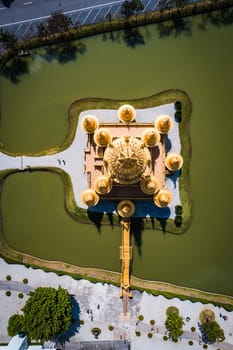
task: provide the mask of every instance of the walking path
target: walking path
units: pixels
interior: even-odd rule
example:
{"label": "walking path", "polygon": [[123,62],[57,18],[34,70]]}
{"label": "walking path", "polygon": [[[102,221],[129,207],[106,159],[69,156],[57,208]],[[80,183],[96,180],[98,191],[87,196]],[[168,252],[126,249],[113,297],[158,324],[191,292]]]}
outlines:
{"label": "walking path", "polygon": [[[80,327],[77,324],[70,333],[69,342],[67,348],[68,349],[81,341],[90,341],[95,340],[91,332],[92,327],[98,327],[102,330],[98,340],[102,341],[109,340],[119,340],[126,339],[130,341],[132,350],[154,350],[155,348],[167,350],[190,350],[189,340],[194,341],[193,349],[198,350],[203,348],[203,343],[199,344],[200,338],[200,333],[198,329],[199,314],[205,308],[211,309],[215,314],[216,320],[224,330],[226,339],[224,343],[218,344],[208,345],[209,350],[219,349],[228,350],[233,350],[233,312],[227,312],[222,308],[213,306],[212,304],[193,303],[189,301],[181,301],[177,298],[167,299],[162,296],[153,296],[145,292],[141,293],[137,291],[133,291],[133,299],[128,302],[129,313],[125,318],[122,314],[122,303],[119,297],[120,288],[114,286],[109,284],[94,283],[84,280],[75,280],[68,276],[59,276],[54,273],[47,273],[39,269],[26,268],[22,265],[8,264],[2,259],[0,261],[0,342],[8,342],[10,338],[7,334],[7,325],[9,317],[13,314],[19,313],[28,297],[29,291],[40,286],[50,286],[56,288],[60,285],[68,290],[70,294],[74,297],[80,309],[79,316],[85,323]],[[185,322],[183,335],[177,344],[162,339],[166,331],[164,325],[166,317],[165,313],[168,306],[176,306]],[[24,298],[20,299],[18,296],[19,291],[24,293]],[[138,317],[140,314],[144,316],[144,321],[138,321]],[[6,281],[6,275],[11,275],[12,281]],[[28,285],[22,283],[24,278],[28,278]],[[11,291],[11,296],[6,296],[6,289]],[[225,322],[219,313],[228,317]],[[155,320],[155,325],[150,325],[150,320]],[[138,337],[135,333],[136,330],[142,334]],[[191,327],[195,327],[196,331],[191,333]],[[108,330],[110,325],[114,327],[113,331]],[[152,333],[152,338],[148,339],[148,333]]]}

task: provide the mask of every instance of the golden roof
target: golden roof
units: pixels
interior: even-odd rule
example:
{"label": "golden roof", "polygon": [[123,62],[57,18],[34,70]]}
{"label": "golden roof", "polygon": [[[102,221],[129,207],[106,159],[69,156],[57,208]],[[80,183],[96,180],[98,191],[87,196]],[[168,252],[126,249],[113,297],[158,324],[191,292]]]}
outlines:
{"label": "golden roof", "polygon": [[90,207],[97,205],[97,204],[99,201],[99,197],[93,189],[90,188],[82,192],[81,197],[82,202],[87,206]]}
{"label": "golden roof", "polygon": [[155,127],[160,133],[165,134],[172,130],[173,124],[173,122],[170,116],[166,115],[161,115],[156,119],[155,123]]}
{"label": "golden roof", "polygon": [[133,121],[134,120],[136,115],[136,111],[133,106],[129,105],[130,104],[127,104],[123,105],[119,108],[117,114],[118,112],[118,117],[121,121],[125,123],[129,123]]}
{"label": "golden roof", "polygon": [[165,164],[168,169],[172,171],[174,171],[178,170],[182,167],[183,163],[183,159],[181,155],[176,153],[172,153],[168,155],[165,160]]}
{"label": "golden roof", "polygon": [[81,124],[81,129],[87,133],[94,133],[94,132],[99,126],[99,122],[97,118],[95,116],[91,115],[87,115],[82,119]]}
{"label": "golden roof", "polygon": [[133,202],[129,200],[123,200],[119,202],[117,206],[117,210],[118,214],[122,217],[126,217],[127,218],[133,215],[135,211],[135,206]]}
{"label": "golden roof", "polygon": [[104,128],[100,128],[96,130],[94,134],[94,141],[97,145],[101,147],[105,147],[111,142],[112,138],[111,132],[108,129]]}
{"label": "golden roof", "polygon": [[95,191],[99,194],[105,194],[110,192],[112,188],[112,181],[108,177],[103,175],[104,176],[100,176],[95,179],[94,186]]}
{"label": "golden roof", "polygon": [[149,175],[150,171],[151,157],[149,150],[143,144],[140,140],[134,137],[121,137],[114,140],[106,149],[104,155],[104,164],[107,169],[109,174],[115,182],[122,184],[132,184],[137,182],[141,180],[142,176]]}
{"label": "golden roof", "polygon": [[154,197],[154,202],[157,206],[162,208],[166,207],[171,203],[172,199],[172,195],[168,190],[164,189],[161,189]]}
{"label": "golden roof", "polygon": [[148,147],[152,147],[159,143],[160,139],[160,135],[157,130],[156,130],[153,128],[148,128],[142,133],[141,138],[142,142]]}
{"label": "golden roof", "polygon": [[142,191],[146,194],[150,195],[155,193],[158,192],[159,188],[160,187],[159,182],[157,178],[153,176],[149,176],[148,178],[145,178],[141,180],[140,186]]}

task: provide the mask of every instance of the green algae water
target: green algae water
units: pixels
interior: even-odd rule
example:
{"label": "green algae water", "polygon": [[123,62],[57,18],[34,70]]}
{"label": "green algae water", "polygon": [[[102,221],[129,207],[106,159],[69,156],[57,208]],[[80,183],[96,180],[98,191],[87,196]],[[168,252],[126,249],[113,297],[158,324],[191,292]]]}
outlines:
{"label": "green algae water", "polygon": [[[35,50],[28,60],[29,74],[21,75],[17,84],[4,77],[1,78],[1,111],[0,140],[6,149],[13,152],[31,152],[59,145],[64,141],[68,130],[67,111],[69,104],[76,99],[90,97],[103,97],[127,99],[148,96],[167,89],[178,88],[183,90],[192,98],[193,110],[190,124],[192,147],[191,180],[193,199],[193,215],[190,228],[183,235],[177,236],[157,230],[144,230],[132,236],[133,254],[132,274],[145,279],[167,281],[180,285],[233,295],[233,261],[231,257],[233,238],[231,211],[233,194],[231,161],[233,120],[231,116],[233,108],[232,92],[233,68],[232,25],[212,25],[209,20],[203,24],[203,17],[199,16],[194,19],[188,19],[186,32],[166,35],[166,28],[158,34],[158,24],[141,28],[129,37],[121,31],[110,34],[100,35],[82,40],[86,47],[86,51],[77,55],[76,59],[61,63],[45,54],[45,50]],[[64,191],[62,182],[58,175],[41,172],[21,173],[9,176],[4,184],[1,199],[1,208],[6,239],[10,246],[20,251],[51,260],[60,260],[82,266],[92,266],[120,272],[119,251],[122,230],[118,227],[100,227],[99,232],[94,225],[81,225],[72,220],[64,209]]]}

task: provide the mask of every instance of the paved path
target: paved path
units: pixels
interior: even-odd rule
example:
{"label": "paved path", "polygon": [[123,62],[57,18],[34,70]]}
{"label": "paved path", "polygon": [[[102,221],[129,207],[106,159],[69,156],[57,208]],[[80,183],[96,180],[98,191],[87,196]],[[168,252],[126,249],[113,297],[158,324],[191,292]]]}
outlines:
{"label": "paved path", "polygon": [[[0,342],[6,342],[10,339],[7,333],[7,325],[9,317],[13,314],[19,313],[28,297],[29,291],[40,286],[58,288],[59,284],[63,288],[67,289],[77,302],[76,310],[79,314],[80,319],[84,320],[84,324],[80,328],[76,324],[71,332],[67,349],[75,349],[75,345],[82,341],[86,341],[95,340],[90,330],[94,327],[99,327],[102,331],[99,337],[99,341],[129,339],[133,350],[153,350],[156,348],[166,350],[190,350],[189,340],[192,339],[194,343],[192,349],[199,350],[203,349],[203,344],[199,344],[199,338],[200,334],[197,323],[199,319],[200,312],[205,308],[209,308],[215,312],[216,319],[225,332],[226,339],[225,343],[209,345],[208,350],[214,350],[221,347],[221,350],[233,350],[233,312],[228,312],[223,309],[210,304],[193,303],[187,300],[183,302],[177,298],[167,299],[162,296],[156,297],[145,292],[141,293],[137,291],[133,290],[133,298],[129,303],[129,313],[128,317],[123,317],[122,312],[122,302],[119,296],[119,288],[109,284],[95,283],[95,284],[85,280],[75,280],[68,276],[59,276],[51,272],[45,272],[39,269],[26,268],[22,265],[10,264],[5,263],[3,259],[0,259]],[[175,344],[170,341],[164,341],[163,338],[166,332],[164,324],[166,317],[166,308],[172,305],[176,306],[185,320],[188,315],[191,321],[185,322],[184,329],[184,333],[179,342]],[[12,291],[10,298],[5,295],[6,288]],[[228,320],[226,321],[219,317],[220,313],[228,316]],[[143,322],[137,320],[140,314],[145,316]],[[18,292],[24,293],[24,299],[18,298]],[[28,285],[24,285],[22,282],[24,278],[28,278]],[[11,275],[12,281],[6,281],[5,279],[7,275]],[[141,336],[137,337],[135,333],[136,329],[141,332]],[[149,321],[155,319],[155,325],[151,326]],[[108,331],[109,324],[114,327],[113,331]],[[196,329],[196,332],[189,331],[193,325]],[[152,339],[148,338],[147,333],[152,333]]]}
{"label": "paved path", "polygon": [[[121,5],[125,0],[82,0],[78,1],[74,0],[19,0],[13,2],[9,9],[0,4],[0,27],[1,27],[15,34],[20,38],[24,38],[28,36],[33,36],[37,30],[37,25],[41,22],[46,21],[54,11],[60,10],[65,14],[70,16],[74,25],[85,25],[99,22],[105,19],[106,14],[111,13],[112,17],[119,17]],[[143,12],[150,12],[157,9],[160,0],[142,0],[144,7]]]}
{"label": "paved path", "polygon": [[0,290],[5,290],[21,292],[27,294],[34,289],[34,288],[26,284],[20,282],[14,281],[0,281]]}

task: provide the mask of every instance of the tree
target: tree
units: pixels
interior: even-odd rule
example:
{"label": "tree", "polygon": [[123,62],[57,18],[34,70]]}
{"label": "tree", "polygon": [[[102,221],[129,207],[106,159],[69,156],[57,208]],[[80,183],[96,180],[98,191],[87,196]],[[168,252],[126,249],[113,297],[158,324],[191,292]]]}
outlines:
{"label": "tree", "polygon": [[21,332],[24,332],[24,316],[22,315],[15,314],[11,316],[8,321],[8,328],[7,326],[8,335],[12,337]]}
{"label": "tree", "polygon": [[54,336],[64,332],[68,329],[71,321],[71,299],[67,291],[60,287],[56,290],[55,288],[47,287],[44,288],[40,287],[34,291],[30,292],[30,296],[22,310],[24,313],[24,327],[29,337],[33,339],[38,340],[46,341],[50,339]]}
{"label": "tree", "polygon": [[128,18],[129,17],[136,14],[144,9],[144,6],[140,0],[135,0],[129,1],[127,0],[123,2],[121,6],[121,13],[122,17]]}
{"label": "tree", "polygon": [[58,11],[56,11],[52,13],[51,16],[48,20],[47,24],[47,28],[50,34],[52,34],[58,32],[65,32],[69,30],[73,23],[72,22],[71,18]]}
{"label": "tree", "polygon": [[0,32],[0,41],[2,44],[4,48],[4,49],[8,49],[13,48],[15,47],[18,41],[17,37],[13,34],[7,31],[4,31],[1,27]]}
{"label": "tree", "polygon": [[64,32],[68,31],[73,24],[71,19],[70,17],[65,15],[59,11],[54,11],[56,12],[51,13],[51,17],[48,19],[47,23],[39,23],[37,27],[38,34],[39,38],[47,35],[56,33],[60,32]]}
{"label": "tree", "polygon": [[201,327],[204,334],[208,343],[221,342],[223,342],[225,339],[224,333],[223,329],[221,329],[219,324],[215,321],[208,321],[203,323],[202,323]]}
{"label": "tree", "polygon": [[165,325],[168,331],[168,335],[172,338],[172,341],[177,342],[179,337],[183,334],[182,325],[183,327],[184,323],[183,319],[179,314],[177,311],[172,312],[168,313],[167,318],[165,322]]}

